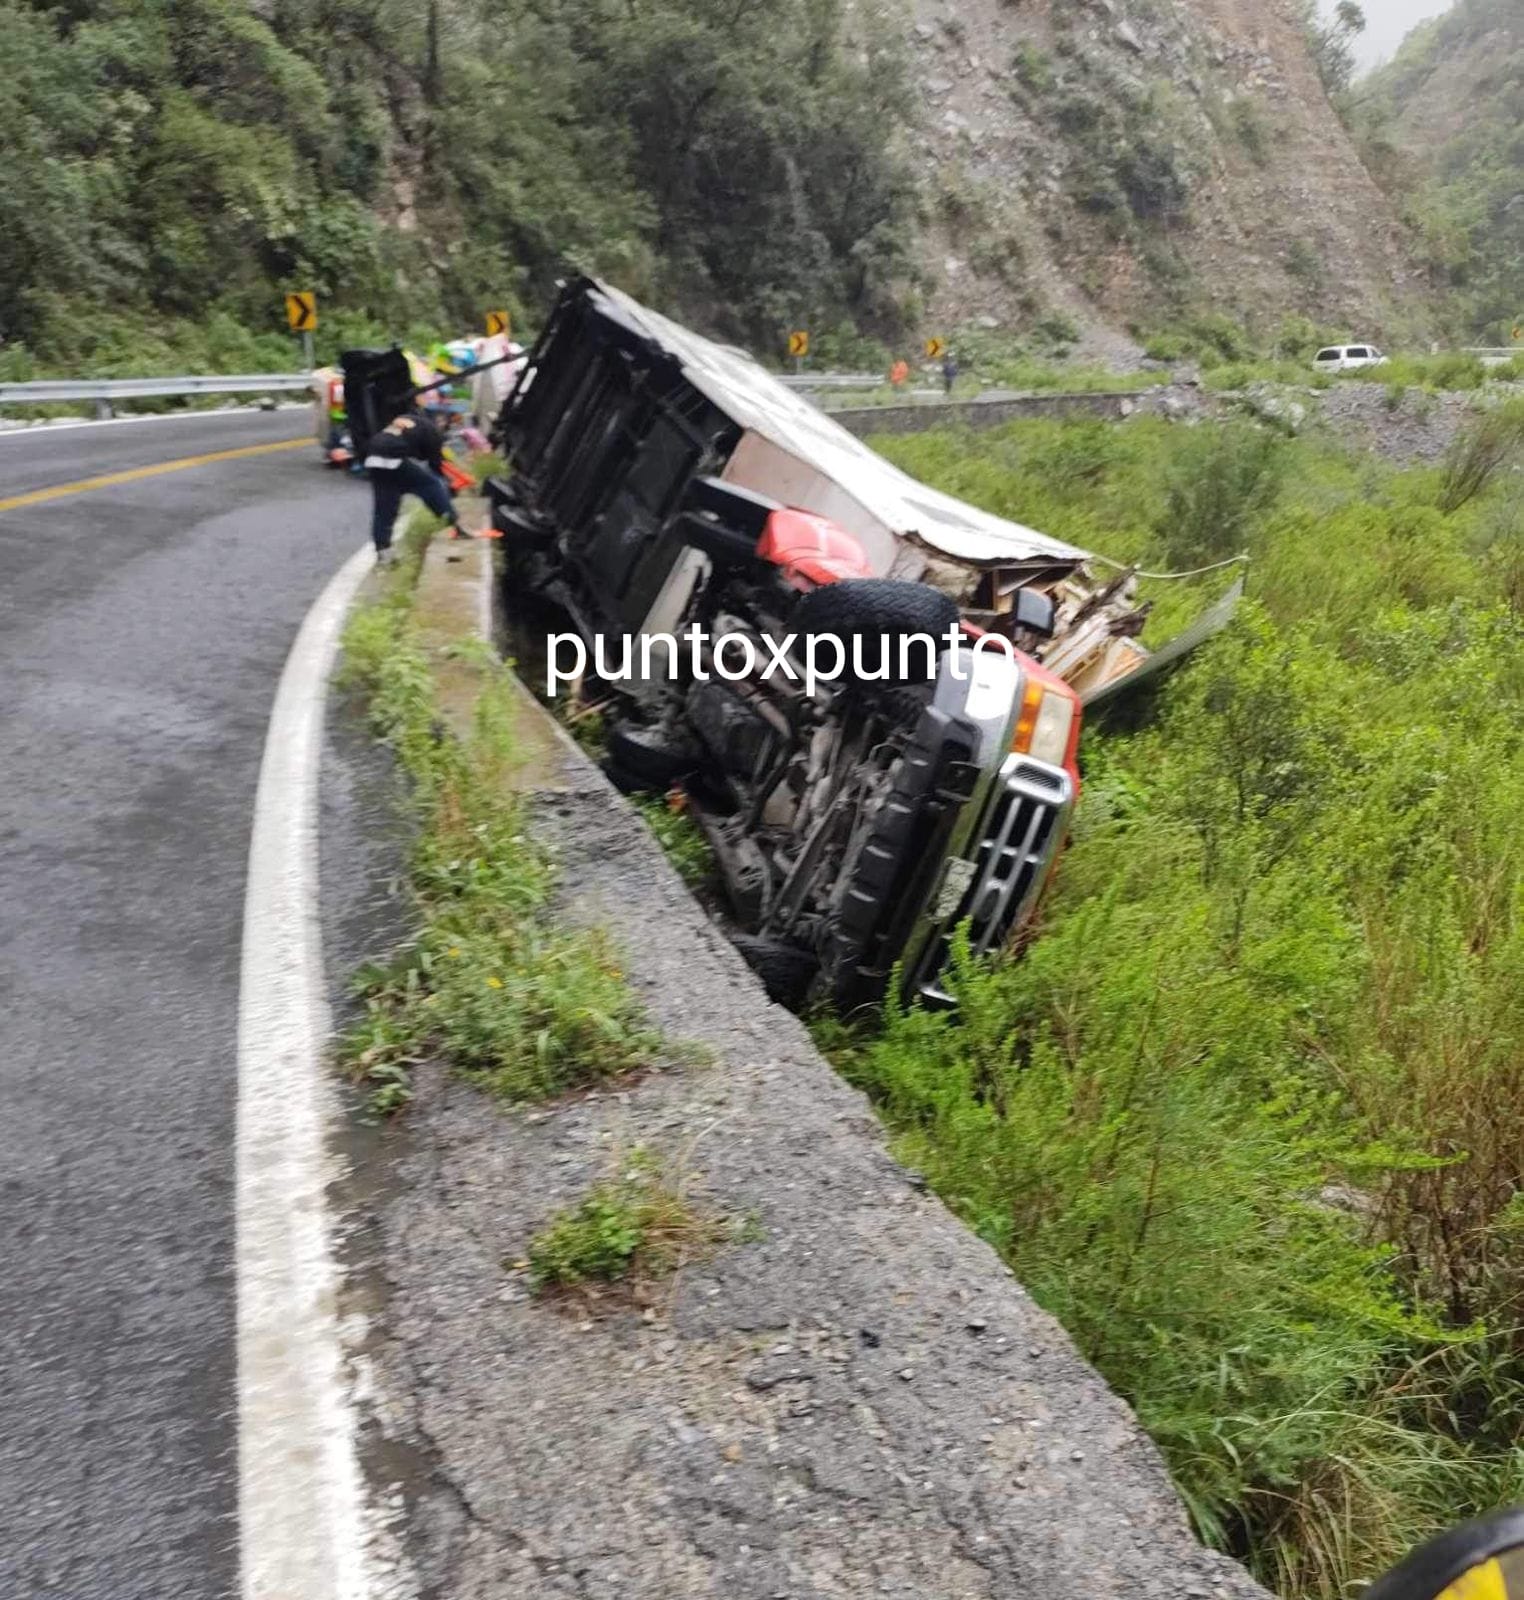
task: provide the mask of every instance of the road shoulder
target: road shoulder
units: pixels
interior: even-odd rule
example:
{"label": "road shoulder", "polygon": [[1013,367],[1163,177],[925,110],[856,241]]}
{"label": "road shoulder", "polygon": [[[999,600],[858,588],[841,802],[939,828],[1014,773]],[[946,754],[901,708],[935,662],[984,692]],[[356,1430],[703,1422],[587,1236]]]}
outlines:
{"label": "road shoulder", "polygon": [[[554,781],[532,799],[533,828],[559,861],[558,920],[608,930],[631,982],[666,1036],[703,1046],[689,1064],[539,1107],[509,1111],[435,1065],[417,1072],[413,1105],[361,1160],[350,1193],[358,1300],[369,1315],[370,1457],[375,1493],[406,1508],[406,1553],[424,1594],[471,1600],[523,1595],[816,1597],[1249,1596],[1262,1593],[1235,1565],[1196,1546],[1156,1451],[1133,1418],[997,1258],[891,1157],[867,1100],[836,1077],[795,1018],[774,1006],[688,893],[639,818],[570,743],[550,734]],[[521,1265],[532,1237],[638,1147],[659,1156],[716,1213],[747,1220],[745,1232],[636,1299],[558,1300],[532,1294]]]}

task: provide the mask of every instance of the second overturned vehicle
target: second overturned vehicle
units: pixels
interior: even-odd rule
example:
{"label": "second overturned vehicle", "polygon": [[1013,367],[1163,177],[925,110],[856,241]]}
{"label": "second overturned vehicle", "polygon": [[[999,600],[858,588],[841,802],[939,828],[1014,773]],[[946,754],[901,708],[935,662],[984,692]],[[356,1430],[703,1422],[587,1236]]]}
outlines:
{"label": "second overturned vehicle", "polygon": [[[736,942],[778,998],[854,1007],[881,999],[897,970],[905,996],[947,1003],[942,977],[954,931],[964,923],[976,954],[1008,947],[1029,920],[1059,857],[1077,795],[1081,690],[1135,664],[1137,619],[1124,584],[1095,593],[1082,583],[1086,553],[932,491],[893,467],[741,353],[703,339],[590,279],[565,287],[498,420],[495,437],[513,472],[488,484],[495,526],[503,536],[510,616],[545,607],[582,644],[567,688],[606,706],[607,769],[625,789],[679,790],[712,848]],[[1037,659],[1044,648],[1068,653],[1065,678]]]}

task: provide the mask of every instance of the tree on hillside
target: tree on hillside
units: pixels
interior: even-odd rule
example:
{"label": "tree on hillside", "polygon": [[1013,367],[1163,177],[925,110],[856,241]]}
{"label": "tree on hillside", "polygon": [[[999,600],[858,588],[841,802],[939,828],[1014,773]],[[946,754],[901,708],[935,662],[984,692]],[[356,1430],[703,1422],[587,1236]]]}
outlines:
{"label": "tree on hillside", "polygon": [[1364,11],[1354,0],[1338,0],[1332,19],[1326,22],[1320,18],[1315,0],[1307,0],[1304,12],[1304,22],[1316,67],[1325,91],[1337,105],[1347,93],[1353,80],[1356,63],[1354,42],[1365,30],[1367,23]]}
{"label": "tree on hillside", "polygon": [[143,316],[203,318],[215,307],[251,324],[268,323],[281,286],[311,285],[329,308],[352,307],[394,327],[441,317],[469,318],[506,296],[540,298],[566,270],[598,271],[736,336],[771,334],[791,319],[891,321],[910,258],[916,199],[900,144],[906,76],[890,29],[860,8],[849,25],[840,0],[461,0],[270,0],[256,11],[240,0],[67,0],[66,10],[0,0],[0,107],[7,131],[7,180],[0,195],[0,338],[45,350],[65,347],[81,303],[105,301]]}

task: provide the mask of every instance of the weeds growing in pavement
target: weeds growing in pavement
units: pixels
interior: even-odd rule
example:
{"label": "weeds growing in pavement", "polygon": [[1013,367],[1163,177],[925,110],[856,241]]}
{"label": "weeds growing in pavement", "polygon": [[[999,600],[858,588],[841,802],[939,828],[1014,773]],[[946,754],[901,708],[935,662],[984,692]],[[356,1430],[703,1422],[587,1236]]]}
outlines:
{"label": "weeds growing in pavement", "polygon": [[485,678],[471,738],[460,742],[444,730],[436,716],[431,671],[409,628],[410,572],[404,562],[380,601],[357,612],[346,631],[342,678],[366,692],[373,729],[393,747],[409,779],[420,822],[410,873],[421,926],[415,938],[389,961],[363,969],[356,982],[366,1010],[342,1041],[341,1060],[371,1089],[370,1108],[377,1115],[398,1111],[411,1099],[410,1067],[435,1055],[488,1091],[511,1100],[542,1098],[641,1067],[662,1049],[625,980],[616,955],[602,934],[556,928],[545,915],[553,880],[550,865],[527,833],[522,803],[500,779],[511,754],[511,699],[504,669],[484,653],[480,662]]}
{"label": "weeds growing in pavement", "polygon": [[691,1201],[682,1182],[647,1152],[639,1147],[621,1161],[618,1175],[595,1186],[577,1205],[557,1213],[530,1241],[527,1258],[531,1285],[536,1292],[577,1288],[622,1279],[649,1279],[665,1275],[739,1234],[729,1220],[707,1215]]}
{"label": "weeds growing in pavement", "polygon": [[600,761],[605,754],[607,733],[604,702],[594,703],[586,702],[575,696],[560,696],[550,703],[549,709],[582,751],[595,761]]}

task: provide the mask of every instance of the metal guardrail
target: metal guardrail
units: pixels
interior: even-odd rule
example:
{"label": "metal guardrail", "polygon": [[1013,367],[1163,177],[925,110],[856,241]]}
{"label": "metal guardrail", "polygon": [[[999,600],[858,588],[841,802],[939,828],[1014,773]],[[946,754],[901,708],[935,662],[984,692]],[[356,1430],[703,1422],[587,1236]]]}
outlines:
{"label": "metal guardrail", "polygon": [[[109,416],[114,401],[145,398],[170,398],[198,395],[301,393],[311,391],[314,381],[309,373],[262,374],[43,380],[24,382],[0,382],[0,406],[75,403],[93,403],[99,416]],[[801,390],[872,390],[883,386],[885,380],[878,374],[803,373],[781,375],[781,381],[790,388]]]}
{"label": "metal guardrail", "polygon": [[789,388],[803,390],[840,389],[872,390],[887,386],[887,378],[879,374],[801,373],[777,374],[780,382]]}
{"label": "metal guardrail", "polygon": [[49,380],[0,383],[0,404],[46,404],[80,402],[93,402],[100,414],[109,415],[112,401],[139,398],[165,398],[203,394],[257,394],[311,391],[312,379],[308,373]]}
{"label": "metal guardrail", "polygon": [[[297,373],[47,380],[0,383],[0,406],[92,402],[100,415],[110,415],[112,401],[142,398],[169,398],[205,394],[261,394],[310,392],[313,381],[310,373]],[[864,391],[882,389],[887,381],[881,373],[802,373],[777,374],[784,386],[801,391]],[[1464,350],[1490,363],[1505,362],[1523,353],[1519,347],[1472,347]]]}

